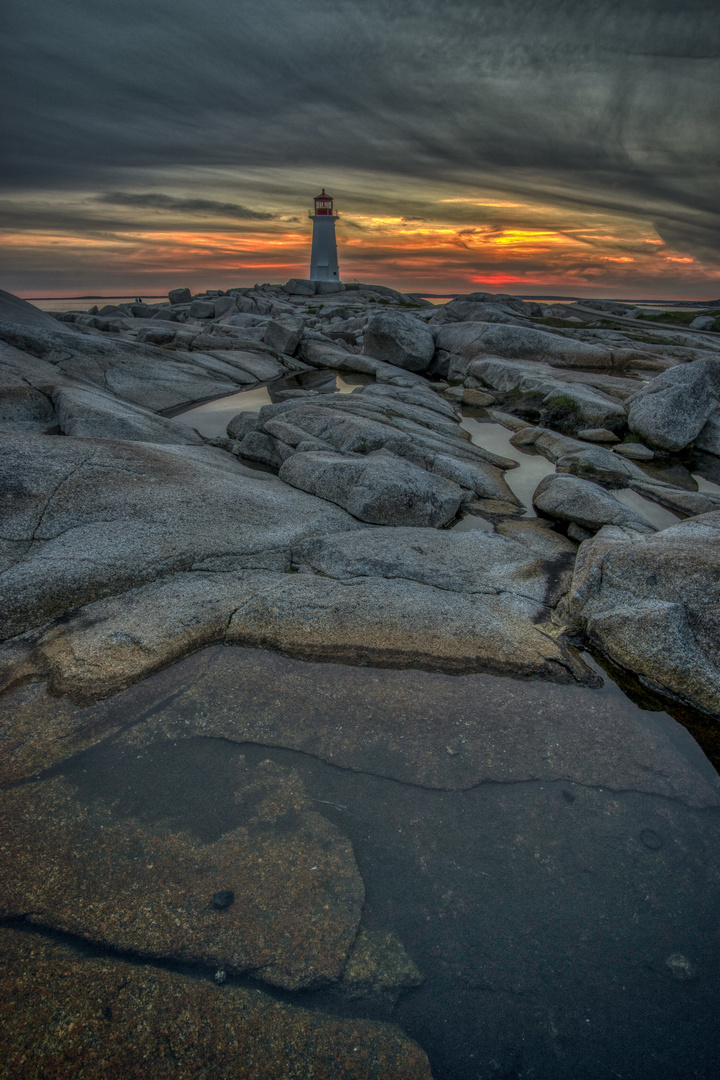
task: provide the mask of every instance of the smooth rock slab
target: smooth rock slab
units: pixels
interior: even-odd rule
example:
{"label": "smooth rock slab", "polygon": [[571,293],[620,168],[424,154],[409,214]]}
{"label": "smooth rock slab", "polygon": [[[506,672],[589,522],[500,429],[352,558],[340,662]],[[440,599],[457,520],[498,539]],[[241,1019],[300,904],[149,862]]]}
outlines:
{"label": "smooth rock slab", "polygon": [[7,638],[90,601],[216,557],[233,556],[246,566],[259,552],[286,548],[308,534],[357,527],[357,522],[340,509],[281,483],[277,478],[243,468],[230,454],[208,447],[160,447],[141,443],[46,436],[5,437],[0,462],[0,483],[5,495],[3,532],[6,539],[21,545],[10,567],[2,574],[3,602],[0,638]]}
{"label": "smooth rock slab", "polygon": [[450,480],[427,472],[392,454],[378,451],[359,458],[324,452],[297,453],[284,462],[278,474],[282,481],[341,506],[359,520],[375,524],[394,525],[410,525],[440,527],[455,517],[462,498],[462,489]]}
{"label": "smooth rock slab", "polygon": [[128,1080],[197,1080],[208,1073],[218,1080],[306,1080],[310,1073],[314,1080],[432,1080],[425,1052],[395,1026],[363,1020],[342,1019],[279,1002],[258,991],[212,984],[148,966],[127,963],[114,957],[86,959],[68,946],[14,930],[0,928],[0,969],[5,992],[0,1003],[0,1054],[14,1078],[51,1076],[55,1079],[96,1080],[101,1077]]}
{"label": "smooth rock slab", "polygon": [[[3,783],[32,776],[41,768],[64,761],[122,727],[117,744],[125,749],[127,773],[135,775],[137,753],[159,741],[204,738],[292,749],[337,766],[428,788],[458,790],[489,782],[505,783],[568,780],[598,788],[653,793],[697,807],[720,806],[720,786],[690,735],[664,718],[643,711],[611,686],[598,689],[538,681],[520,682],[487,674],[453,675],[408,669],[311,664],[262,649],[230,648],[218,644],[186,658],[120,694],[83,707],[51,695],[37,683],[20,688],[4,698],[7,718],[0,759]],[[114,778],[115,791],[124,791],[123,774],[116,773],[117,758],[104,759]]]}
{"label": "smooth rock slab", "polygon": [[139,406],[119,401],[116,397],[98,390],[67,386],[60,386],[53,391],[52,398],[59,427],[63,434],[80,438],[103,439],[116,439],[164,444],[204,444],[203,438],[189,426],[167,418],[157,416]]}
{"label": "smooth rock slab", "polygon": [[235,392],[241,380],[230,380],[227,370],[224,375],[210,372],[201,365],[202,354],[170,353],[158,347],[123,340],[0,323],[0,339],[29,354],[29,364],[37,357],[56,366],[58,382],[64,375],[89,383],[126,401],[134,403],[152,411],[161,411],[206,398],[217,397]]}
{"label": "smooth rock slab", "polygon": [[557,633],[540,621],[550,613],[539,601],[506,592],[498,595],[457,593],[411,581],[370,577],[348,582],[310,574],[292,574],[267,570],[233,572],[219,568],[215,573],[184,573],[87,605],[65,619],[11,640],[0,647],[0,680],[6,687],[33,678],[45,678],[54,692],[84,703],[114,693],[199,648],[220,641],[278,650],[303,659],[418,667],[451,672],[486,671],[523,677],[595,685],[597,678]]}
{"label": "smooth rock slab", "polygon": [[52,331],[57,328],[57,321],[48,313],[43,311],[27,301],[20,298],[15,295],[0,289],[0,321],[31,327],[45,328]]}
{"label": "smooth rock slab", "polygon": [[[29,920],[117,949],[149,957],[201,963],[233,973],[253,972],[254,977],[288,990],[337,982],[355,938],[364,900],[364,889],[350,844],[330,822],[310,808],[296,774],[267,761],[254,768],[238,768],[236,800],[243,806],[244,824],[207,843],[185,832],[173,832],[116,814],[99,801],[86,806],[75,798],[73,786],[61,778],[12,789],[1,794],[4,874],[0,889],[0,913],[4,917],[28,914]],[[233,903],[220,912],[213,902],[213,894],[229,890],[235,894]]]}

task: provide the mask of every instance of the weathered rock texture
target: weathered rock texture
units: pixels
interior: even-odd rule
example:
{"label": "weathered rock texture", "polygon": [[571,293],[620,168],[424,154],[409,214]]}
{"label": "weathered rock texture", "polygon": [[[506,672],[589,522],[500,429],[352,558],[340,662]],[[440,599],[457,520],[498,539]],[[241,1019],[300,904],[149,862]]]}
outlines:
{"label": "weathered rock texture", "polygon": [[424,371],[432,360],[435,349],[434,339],[430,331],[418,320],[409,315],[395,312],[375,315],[370,318],[365,333],[363,351],[368,355],[384,362],[413,371]]}
{"label": "weathered rock texture", "polygon": [[336,507],[284,485],[274,477],[248,471],[223,451],[202,447],[168,448],[134,443],[34,436],[5,438],[0,473],[7,500],[4,529],[7,568],[2,576],[4,603],[1,637],[6,638],[100,597],[197,565],[213,568],[212,560],[230,559],[233,566],[255,566],[260,553],[285,550],[304,535],[353,527],[357,522]]}

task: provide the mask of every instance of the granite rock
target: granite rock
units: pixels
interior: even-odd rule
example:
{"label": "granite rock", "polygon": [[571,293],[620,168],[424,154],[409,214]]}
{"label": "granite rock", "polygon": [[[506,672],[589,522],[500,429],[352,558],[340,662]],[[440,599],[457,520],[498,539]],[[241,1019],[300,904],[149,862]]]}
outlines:
{"label": "granite rock", "polygon": [[696,439],[720,403],[720,359],[706,358],[671,368],[655,378],[631,400],[628,418],[629,428],[639,435],[651,446],[670,451],[679,451]]}

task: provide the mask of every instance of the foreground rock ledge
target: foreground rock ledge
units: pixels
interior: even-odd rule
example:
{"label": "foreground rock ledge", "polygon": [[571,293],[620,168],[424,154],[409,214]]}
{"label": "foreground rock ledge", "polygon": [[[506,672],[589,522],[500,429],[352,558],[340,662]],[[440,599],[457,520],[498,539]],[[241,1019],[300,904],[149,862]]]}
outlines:
{"label": "foreground rock ledge", "polygon": [[49,1075],[55,1080],[96,1080],[100,1077],[121,1077],[125,1080],[194,1080],[207,1074],[222,1080],[304,1080],[311,1075],[316,1080],[431,1080],[430,1066],[422,1049],[394,1026],[362,1020],[341,1019],[277,1002],[257,991],[213,985],[149,967],[111,959],[81,959],[73,950],[26,933],[0,928],[0,964],[4,993],[0,1001],[0,1051],[8,1075],[23,1080]]}
{"label": "foreground rock ledge", "polygon": [[[560,636],[555,638],[549,624],[549,610],[532,598],[511,593],[462,594],[411,581],[373,577],[338,580],[316,575],[263,572],[225,573],[193,573],[177,575],[88,605],[67,617],[4,643],[0,648],[0,678],[7,687],[35,677],[46,678],[53,692],[68,695],[75,701],[90,701],[117,692],[187,654],[214,642],[271,648],[302,659],[419,667],[456,673],[486,671],[518,677],[597,685],[598,678]],[[548,625],[535,625],[545,615]]]}

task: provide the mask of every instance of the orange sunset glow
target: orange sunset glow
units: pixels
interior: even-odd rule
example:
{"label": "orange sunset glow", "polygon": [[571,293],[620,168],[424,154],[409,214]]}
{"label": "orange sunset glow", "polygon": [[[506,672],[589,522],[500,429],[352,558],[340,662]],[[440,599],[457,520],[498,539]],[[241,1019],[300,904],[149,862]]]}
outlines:
{"label": "orange sunset glow", "polygon": [[[445,292],[483,289],[536,293],[550,292],[595,295],[611,292],[630,298],[674,293],[711,294],[720,288],[720,269],[666,244],[650,223],[624,215],[501,198],[420,197],[417,190],[408,192],[405,214],[372,212],[365,192],[343,196],[341,182],[337,186],[339,263],[344,280],[381,280],[408,291]],[[107,295],[117,291],[163,292],[180,282],[195,289],[249,284],[307,276],[311,225],[300,214],[307,199],[299,181],[296,204],[258,199],[258,219],[239,222],[220,210],[209,219],[197,213],[184,222],[174,209],[140,207],[129,215],[103,205],[103,221],[98,221],[98,201],[86,195],[72,209],[65,205],[60,216],[73,209],[73,227],[3,229],[5,255],[35,278],[42,266],[41,286],[22,290],[27,295],[96,291]]]}

